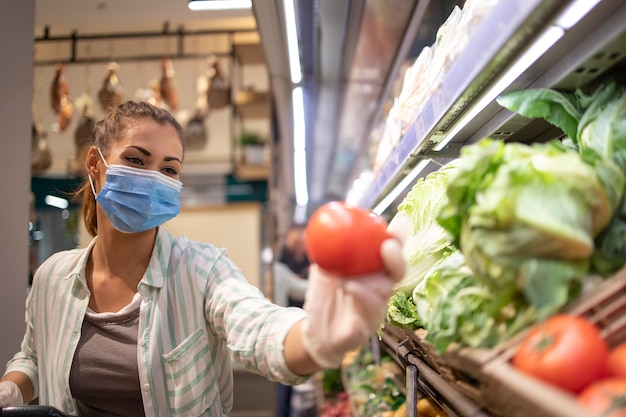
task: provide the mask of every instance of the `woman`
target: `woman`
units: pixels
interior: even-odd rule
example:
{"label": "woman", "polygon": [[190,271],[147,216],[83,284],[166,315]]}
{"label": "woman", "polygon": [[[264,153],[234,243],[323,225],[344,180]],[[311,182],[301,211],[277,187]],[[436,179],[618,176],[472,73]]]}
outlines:
{"label": "woman", "polygon": [[118,106],[94,128],[94,144],[85,157],[87,180],[82,190],[84,222],[93,239],[86,248],[59,252],[39,266],[26,305],[26,331],[20,350],[10,362],[0,383],[0,407],[21,405],[35,399],[71,414],[102,416],[223,416],[230,412],[233,402],[231,358],[268,379],[295,385],[323,367],[337,366],[344,352],[359,345],[379,327],[393,283],[401,278],[405,267],[398,240],[388,239],[381,248],[387,272],[348,282],[313,267],[304,310],[282,307],[268,302],[257,288],[249,284],[223,249],[173,236],[161,225],[179,212],[180,175],[183,164],[183,130],[170,113],[148,104],[129,101]]}

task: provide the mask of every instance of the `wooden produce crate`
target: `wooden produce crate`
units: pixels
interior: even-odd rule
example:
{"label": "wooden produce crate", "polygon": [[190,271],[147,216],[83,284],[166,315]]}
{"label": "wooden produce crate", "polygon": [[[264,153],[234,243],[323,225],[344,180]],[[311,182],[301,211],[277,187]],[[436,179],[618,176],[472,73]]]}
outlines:
{"label": "wooden produce crate", "polygon": [[518,343],[522,335],[517,335],[506,342],[492,348],[455,348],[453,344],[445,354],[438,354],[433,347],[426,339],[428,331],[424,329],[411,330],[406,328],[398,330],[405,334],[411,341],[424,362],[436,372],[450,385],[480,406],[486,407],[486,401],[483,394],[488,378],[483,371],[484,366],[494,360],[504,351],[513,345]]}
{"label": "wooden produce crate", "polygon": [[443,355],[437,354],[431,344],[425,340],[427,333],[425,329],[412,330],[405,329],[423,360],[448,383],[460,392],[481,406],[487,406],[483,394],[486,381],[486,377],[483,372],[484,365],[498,356],[501,351],[499,348],[489,349],[475,349],[465,348],[456,350],[452,349]]}
{"label": "wooden produce crate", "polygon": [[[509,346],[494,359],[485,364],[481,371],[483,375],[482,397],[488,408],[497,414],[509,417],[591,417],[590,413],[580,407],[572,394],[517,371],[511,363],[517,344]],[[626,268],[601,283],[579,299],[573,302],[565,308],[565,312],[585,317],[600,328],[603,336],[611,348],[626,340]]]}

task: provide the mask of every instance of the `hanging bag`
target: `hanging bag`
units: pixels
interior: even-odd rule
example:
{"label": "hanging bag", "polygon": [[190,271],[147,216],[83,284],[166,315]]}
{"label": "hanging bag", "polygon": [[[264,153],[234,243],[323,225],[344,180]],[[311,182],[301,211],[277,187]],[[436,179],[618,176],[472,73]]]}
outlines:
{"label": "hanging bag", "polygon": [[209,85],[207,93],[207,101],[211,110],[223,108],[229,106],[231,102],[231,97],[230,86],[221,69],[220,62],[216,59],[212,61],[212,70],[209,70]]}
{"label": "hanging bag", "polygon": [[31,133],[31,174],[35,176],[43,175],[52,165],[52,155],[47,140],[47,133],[40,124],[33,121]]}

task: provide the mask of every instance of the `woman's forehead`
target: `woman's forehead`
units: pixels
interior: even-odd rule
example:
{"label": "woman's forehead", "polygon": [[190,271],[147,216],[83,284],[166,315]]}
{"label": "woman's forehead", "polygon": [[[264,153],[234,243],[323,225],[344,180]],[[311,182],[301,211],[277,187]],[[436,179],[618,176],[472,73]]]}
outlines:
{"label": "woman's forehead", "polygon": [[183,144],[181,139],[178,134],[177,130],[172,126],[168,124],[160,124],[150,120],[142,123],[136,123],[129,127],[118,141],[114,144],[123,147],[130,145],[140,146],[149,150],[158,151],[165,151],[172,152],[182,159],[183,151]]}

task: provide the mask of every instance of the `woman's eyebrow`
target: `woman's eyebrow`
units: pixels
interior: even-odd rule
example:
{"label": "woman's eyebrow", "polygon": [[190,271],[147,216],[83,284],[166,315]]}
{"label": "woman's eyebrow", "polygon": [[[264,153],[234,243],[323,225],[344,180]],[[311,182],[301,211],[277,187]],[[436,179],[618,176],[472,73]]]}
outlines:
{"label": "woman's eyebrow", "polygon": [[[150,156],[152,156],[151,152],[144,148],[139,146],[133,145],[131,145],[128,147],[136,149],[141,152],[145,155],[149,157]],[[165,158],[164,156],[164,161],[177,161],[182,164],[182,160],[180,158],[172,156],[166,156]]]}
{"label": "woman's eyebrow", "polygon": [[164,161],[177,161],[182,164],[182,160],[176,157],[170,156],[166,156],[165,158],[164,156]]}
{"label": "woman's eyebrow", "polygon": [[133,148],[138,150],[143,153],[143,154],[147,156],[151,156],[153,154],[146,149],[142,147],[134,145],[130,145],[129,148]]}

